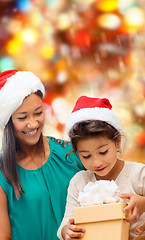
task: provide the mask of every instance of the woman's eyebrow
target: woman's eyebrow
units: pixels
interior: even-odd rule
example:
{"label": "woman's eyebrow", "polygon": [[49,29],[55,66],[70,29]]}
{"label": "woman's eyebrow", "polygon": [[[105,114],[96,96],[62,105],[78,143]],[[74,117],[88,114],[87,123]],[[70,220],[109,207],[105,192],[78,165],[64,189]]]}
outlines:
{"label": "woman's eyebrow", "polygon": [[26,114],[26,112],[20,112],[16,113],[16,115],[22,114]]}
{"label": "woman's eyebrow", "polygon": [[[21,114],[26,114],[28,112],[20,112],[16,113],[16,115]],[[40,106],[33,111],[36,111],[42,108],[42,106]]]}

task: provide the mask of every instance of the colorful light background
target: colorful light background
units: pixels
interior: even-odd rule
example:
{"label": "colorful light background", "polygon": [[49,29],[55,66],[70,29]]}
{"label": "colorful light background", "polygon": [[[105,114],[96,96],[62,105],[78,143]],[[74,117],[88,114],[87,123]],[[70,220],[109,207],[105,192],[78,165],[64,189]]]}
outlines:
{"label": "colorful light background", "polygon": [[68,139],[65,129],[65,122],[67,117],[70,113],[77,98],[81,95],[86,95],[96,97],[108,97],[112,103],[115,111],[120,119],[124,133],[126,137],[124,153],[123,157],[127,160],[145,162],[145,39],[145,0],[85,0],[19,0],[15,1],[11,0],[0,0],[0,71],[11,69],[26,70],[34,72],[41,80],[45,86],[46,92],[43,103],[46,111],[46,123],[44,129],[44,134],[51,135],[59,138]]}

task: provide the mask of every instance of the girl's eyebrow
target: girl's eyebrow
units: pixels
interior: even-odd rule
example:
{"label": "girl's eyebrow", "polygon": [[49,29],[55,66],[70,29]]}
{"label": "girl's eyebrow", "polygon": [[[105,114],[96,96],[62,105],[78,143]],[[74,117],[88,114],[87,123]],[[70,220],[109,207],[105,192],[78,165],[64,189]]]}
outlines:
{"label": "girl's eyebrow", "polygon": [[[104,145],[100,145],[97,149],[99,149],[103,147],[109,145],[107,144],[102,144]],[[86,153],[84,152],[89,152],[89,150],[82,150],[77,152],[81,153],[83,152]]]}
{"label": "girl's eyebrow", "polygon": [[82,150],[77,152],[81,153],[84,152],[89,152],[89,149],[88,151]]}
{"label": "girl's eyebrow", "polygon": [[100,146],[96,149],[99,149],[103,147],[108,145],[109,144],[104,144]]}
{"label": "girl's eyebrow", "polygon": [[[104,144],[98,147],[97,149],[99,149],[108,145],[107,143],[105,144]],[[77,152],[89,152],[89,149],[88,151],[86,150],[82,150]]]}

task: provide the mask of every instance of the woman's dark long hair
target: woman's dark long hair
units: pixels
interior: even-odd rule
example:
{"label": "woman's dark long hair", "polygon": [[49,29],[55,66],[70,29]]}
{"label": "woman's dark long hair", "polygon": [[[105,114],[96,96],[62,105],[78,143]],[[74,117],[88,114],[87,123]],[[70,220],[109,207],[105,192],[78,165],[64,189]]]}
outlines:
{"label": "woman's dark long hair", "polygon": [[[10,118],[7,124],[4,129],[3,133],[2,144],[2,161],[1,168],[4,176],[7,182],[11,184],[13,187],[17,198],[19,199],[21,194],[24,193],[24,192],[20,184],[19,176],[18,174],[17,167],[16,154],[20,149],[19,145],[15,136],[14,131],[12,120],[12,118]],[[38,144],[38,148],[37,149],[43,153],[44,153],[44,149],[43,138],[42,133],[40,137],[40,138],[37,144]],[[42,98],[42,94],[39,90],[35,93]]]}

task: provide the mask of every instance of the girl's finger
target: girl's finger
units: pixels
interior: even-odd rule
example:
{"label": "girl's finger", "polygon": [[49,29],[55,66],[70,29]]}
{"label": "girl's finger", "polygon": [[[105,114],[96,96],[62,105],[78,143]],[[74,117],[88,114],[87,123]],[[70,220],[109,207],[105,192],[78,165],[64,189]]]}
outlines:
{"label": "girl's finger", "polygon": [[84,233],[85,231],[86,230],[82,227],[80,227],[74,224],[74,218],[70,218],[69,221],[70,225],[70,229],[75,232],[80,232]]}
{"label": "girl's finger", "polygon": [[145,230],[145,223],[138,228],[135,230],[139,233],[143,233]]}
{"label": "girl's finger", "polygon": [[133,209],[135,205],[134,202],[130,202],[123,210],[123,212],[127,212]]}
{"label": "girl's finger", "polygon": [[69,230],[68,235],[70,238],[71,239],[75,239],[78,238],[76,239],[81,238],[83,237],[83,233],[81,232],[76,232],[70,231]]}
{"label": "girl's finger", "polygon": [[120,195],[119,196],[119,197],[124,199],[125,198],[130,199],[132,195],[131,193],[124,193]]}
{"label": "girl's finger", "polygon": [[70,218],[69,221],[70,224],[74,224],[74,218]]}
{"label": "girl's finger", "polygon": [[85,231],[86,230],[82,227],[77,226],[75,225],[71,225],[70,229],[74,232],[80,232],[84,233]]}

